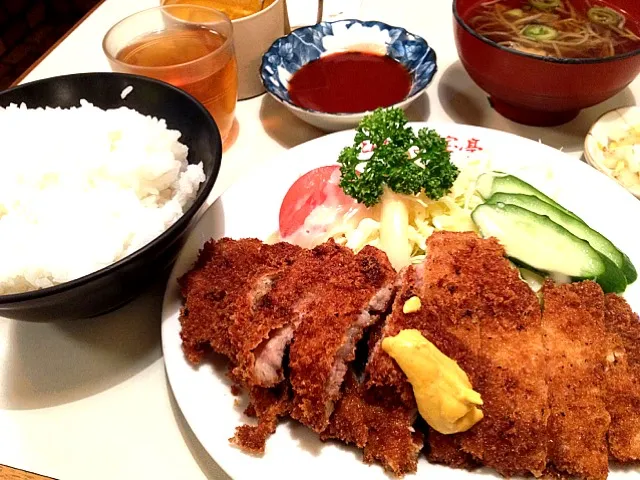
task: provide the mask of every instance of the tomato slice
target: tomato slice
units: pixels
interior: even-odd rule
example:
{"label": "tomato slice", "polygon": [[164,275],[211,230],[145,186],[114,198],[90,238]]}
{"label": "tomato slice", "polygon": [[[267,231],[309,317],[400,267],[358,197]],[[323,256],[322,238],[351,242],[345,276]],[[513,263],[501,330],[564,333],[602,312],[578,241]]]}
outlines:
{"label": "tomato slice", "polygon": [[339,165],[318,167],[306,173],[293,183],[286,194],[281,205],[279,216],[280,237],[285,238],[291,235],[304,225],[305,220],[314,209],[323,204],[330,198],[332,205],[349,204],[355,201],[344,194],[339,185]]}

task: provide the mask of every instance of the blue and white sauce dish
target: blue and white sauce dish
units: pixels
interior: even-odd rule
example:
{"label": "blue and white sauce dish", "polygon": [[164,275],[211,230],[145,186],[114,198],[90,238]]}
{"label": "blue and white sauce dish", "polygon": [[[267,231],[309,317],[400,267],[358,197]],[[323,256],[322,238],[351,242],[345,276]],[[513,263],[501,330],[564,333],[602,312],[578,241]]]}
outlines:
{"label": "blue and white sauce dish", "polygon": [[400,63],[407,71],[411,79],[411,85],[408,95],[401,101],[391,106],[404,110],[421,94],[431,82],[437,70],[436,53],[424,39],[402,28],[375,21],[363,21],[350,19],[331,22],[322,22],[315,25],[299,28],[287,35],[276,40],[263,56],[260,71],[261,80],[267,92],[299,118],[325,131],[334,131],[354,128],[369,111],[354,113],[328,113],[301,107],[293,103],[289,94],[289,82],[293,75],[305,65],[324,56],[336,53],[353,51],[386,55]]}

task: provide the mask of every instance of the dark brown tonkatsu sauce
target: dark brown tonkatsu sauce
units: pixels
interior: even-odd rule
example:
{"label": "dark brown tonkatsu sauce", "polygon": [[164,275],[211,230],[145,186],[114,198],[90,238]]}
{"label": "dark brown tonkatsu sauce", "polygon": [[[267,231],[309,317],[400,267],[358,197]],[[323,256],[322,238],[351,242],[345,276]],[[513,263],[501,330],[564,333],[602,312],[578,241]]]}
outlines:
{"label": "dark brown tonkatsu sauce", "polygon": [[330,113],[352,113],[373,110],[378,107],[387,107],[404,99],[410,91],[411,79],[406,69],[397,61],[387,56],[357,52],[340,52],[322,57],[305,65],[293,75],[289,83],[289,94],[293,103],[304,108]]}

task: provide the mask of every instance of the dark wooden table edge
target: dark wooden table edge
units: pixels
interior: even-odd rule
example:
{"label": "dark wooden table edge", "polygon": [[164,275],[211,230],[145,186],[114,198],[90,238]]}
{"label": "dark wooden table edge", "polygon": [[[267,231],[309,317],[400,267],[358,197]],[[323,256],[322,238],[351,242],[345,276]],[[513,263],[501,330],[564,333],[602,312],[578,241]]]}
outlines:
{"label": "dark wooden table edge", "polygon": [[99,0],[99,2],[95,5],[79,20],[68,31],[41,56],[26,70],[10,85],[15,86],[22,82],[26,76],[30,74],[42,61],[66,39],[70,34],[102,5],[106,0]]}

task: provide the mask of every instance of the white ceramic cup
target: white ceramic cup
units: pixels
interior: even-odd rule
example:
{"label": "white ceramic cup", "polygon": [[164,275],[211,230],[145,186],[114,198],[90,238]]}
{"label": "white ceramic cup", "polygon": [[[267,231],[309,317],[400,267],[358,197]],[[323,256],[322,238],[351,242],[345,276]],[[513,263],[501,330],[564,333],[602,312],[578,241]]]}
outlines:
{"label": "white ceramic cup", "polygon": [[[232,20],[234,32],[234,43],[238,66],[238,96],[240,100],[257,96],[265,91],[260,78],[259,73],[262,56],[276,39],[289,33],[290,29],[286,4],[286,0],[276,0],[258,13]],[[317,21],[322,18],[323,1],[318,1]]]}

